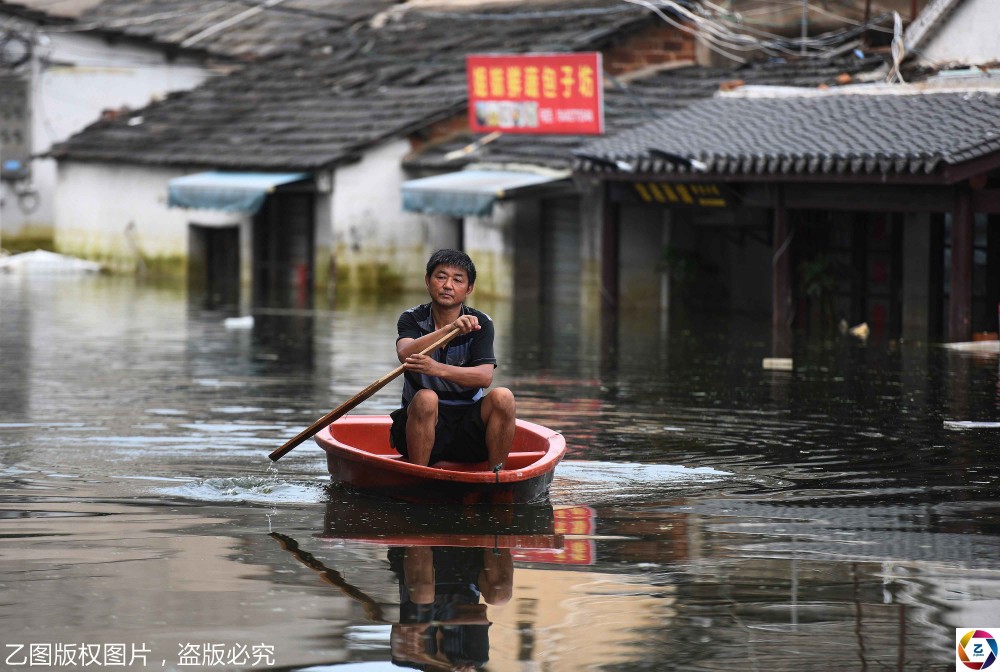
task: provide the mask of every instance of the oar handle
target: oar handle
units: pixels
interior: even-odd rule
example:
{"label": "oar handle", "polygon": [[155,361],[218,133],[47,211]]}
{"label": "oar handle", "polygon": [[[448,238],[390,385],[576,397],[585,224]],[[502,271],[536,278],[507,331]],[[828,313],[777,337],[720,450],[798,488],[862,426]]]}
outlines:
{"label": "oar handle", "polygon": [[[402,364],[366,387],[360,392],[314,423],[269,455],[271,461],[276,461],[327,426],[331,424],[369,398],[402,373],[406,367]],[[425,355],[447,344],[460,330],[456,327],[452,326],[448,333],[423,350],[418,354]]]}

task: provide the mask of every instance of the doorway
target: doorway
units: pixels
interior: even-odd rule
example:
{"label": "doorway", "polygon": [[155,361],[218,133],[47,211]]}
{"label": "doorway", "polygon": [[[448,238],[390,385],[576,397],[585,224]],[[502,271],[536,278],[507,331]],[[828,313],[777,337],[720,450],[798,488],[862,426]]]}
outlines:
{"label": "doorway", "polygon": [[239,226],[210,226],[189,224],[189,249],[188,282],[189,290],[193,296],[201,296],[209,306],[237,305],[239,301],[240,281]]}
{"label": "doorway", "polygon": [[253,304],[260,306],[272,305],[305,307],[312,304],[314,280],[314,199],[311,193],[287,193],[277,192],[269,195],[260,211],[253,218]]}

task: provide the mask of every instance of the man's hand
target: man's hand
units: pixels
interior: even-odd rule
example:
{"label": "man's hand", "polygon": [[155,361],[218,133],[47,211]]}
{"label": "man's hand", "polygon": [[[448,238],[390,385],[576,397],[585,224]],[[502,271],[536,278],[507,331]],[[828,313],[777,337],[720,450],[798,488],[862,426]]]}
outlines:
{"label": "man's hand", "polygon": [[466,334],[481,329],[477,317],[473,315],[462,315],[452,323],[452,326],[458,329],[460,334]]}
{"label": "man's hand", "polygon": [[442,372],[440,367],[443,365],[427,355],[415,354],[406,357],[403,363],[405,370],[430,376],[440,376]]}

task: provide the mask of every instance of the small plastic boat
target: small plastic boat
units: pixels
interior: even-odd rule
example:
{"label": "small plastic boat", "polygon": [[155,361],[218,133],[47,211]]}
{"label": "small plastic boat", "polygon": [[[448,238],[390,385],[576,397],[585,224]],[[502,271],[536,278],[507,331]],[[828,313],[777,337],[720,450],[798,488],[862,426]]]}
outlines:
{"label": "small plastic boat", "polygon": [[340,419],[318,433],[314,439],[326,453],[329,472],[334,482],[356,491],[380,495],[403,501],[426,503],[521,503],[546,501],[556,466],[566,451],[565,439],[559,433],[533,423],[517,419],[513,448],[501,471],[493,472],[486,463],[437,462],[427,467],[413,464],[403,459],[389,444],[389,430],[392,422],[389,416],[349,416]]}

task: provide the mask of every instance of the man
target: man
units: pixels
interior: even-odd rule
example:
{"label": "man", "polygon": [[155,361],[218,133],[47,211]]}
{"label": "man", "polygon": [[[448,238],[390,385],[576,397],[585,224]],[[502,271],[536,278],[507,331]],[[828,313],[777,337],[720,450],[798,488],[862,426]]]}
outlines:
{"label": "man", "polygon": [[[485,393],[492,382],[496,361],[493,350],[494,328],[489,316],[463,304],[474,288],[477,270],[467,254],[455,250],[440,250],[432,255],[426,266],[425,282],[431,302],[404,311],[398,321],[397,356],[405,368],[402,407],[392,414],[391,440],[394,447],[411,462],[425,466],[441,460],[468,462],[487,461],[491,470],[500,470],[511,449],[515,427],[515,401],[510,389],[500,387]],[[418,354],[453,329],[458,328],[458,334],[446,346],[426,355]]]}

